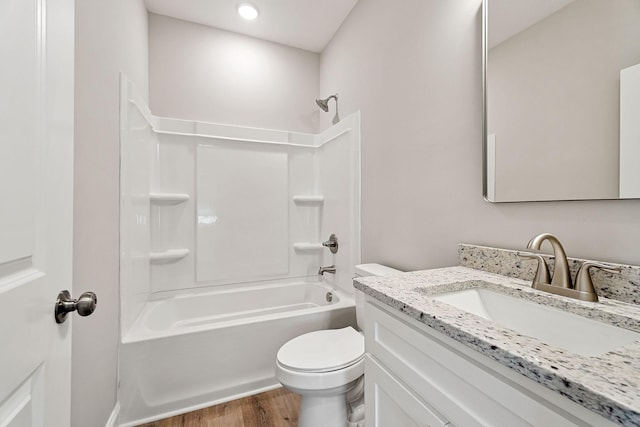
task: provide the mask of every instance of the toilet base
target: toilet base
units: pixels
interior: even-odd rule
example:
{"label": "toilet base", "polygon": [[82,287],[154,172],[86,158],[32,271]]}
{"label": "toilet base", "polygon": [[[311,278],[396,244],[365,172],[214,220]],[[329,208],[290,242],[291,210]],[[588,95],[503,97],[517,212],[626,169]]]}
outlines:
{"label": "toilet base", "polygon": [[299,411],[298,418],[298,427],[346,427],[348,420],[348,406],[347,397],[354,393],[349,394],[362,383],[362,379],[359,378],[344,385],[324,390],[304,390],[284,385],[286,388],[295,393],[300,395]]}
{"label": "toilet base", "polygon": [[302,396],[300,400],[298,427],[345,427],[347,424],[347,407],[344,393],[336,396]]}

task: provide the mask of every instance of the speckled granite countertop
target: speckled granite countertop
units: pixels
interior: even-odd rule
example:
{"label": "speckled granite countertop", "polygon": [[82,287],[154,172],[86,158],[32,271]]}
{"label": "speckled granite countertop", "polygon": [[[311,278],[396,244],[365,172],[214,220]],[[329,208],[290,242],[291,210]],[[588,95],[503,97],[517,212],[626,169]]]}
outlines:
{"label": "speckled granite countertop", "polygon": [[528,281],[463,267],[451,267],[399,274],[395,276],[357,278],[354,282],[355,287],[374,298],[543,385],[559,393],[573,401],[621,425],[640,426],[640,340],[599,356],[581,356],[502,327],[493,322],[432,299],[432,295],[475,287],[482,287],[552,306],[587,317],[640,332],[640,306],[603,298],[596,303],[578,301],[533,290]]}

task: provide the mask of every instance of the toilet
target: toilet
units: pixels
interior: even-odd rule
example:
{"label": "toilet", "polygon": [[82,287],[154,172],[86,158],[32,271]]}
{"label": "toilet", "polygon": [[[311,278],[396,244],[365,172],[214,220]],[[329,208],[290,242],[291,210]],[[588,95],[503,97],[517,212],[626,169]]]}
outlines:
{"label": "toilet", "polygon": [[[276,364],[276,377],[284,387],[301,396],[298,423],[298,427],[359,427],[364,426],[364,338],[362,333],[351,327],[339,329],[315,331],[294,338],[283,345],[277,353]],[[398,270],[378,264],[363,264],[355,266],[356,277],[391,275],[401,273]],[[364,293],[355,290],[357,324],[361,330],[364,326]]]}

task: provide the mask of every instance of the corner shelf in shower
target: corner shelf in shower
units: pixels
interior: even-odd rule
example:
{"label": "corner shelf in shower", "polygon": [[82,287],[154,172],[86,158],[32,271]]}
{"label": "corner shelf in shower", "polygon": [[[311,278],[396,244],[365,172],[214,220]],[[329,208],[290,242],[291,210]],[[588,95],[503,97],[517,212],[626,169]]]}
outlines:
{"label": "corner shelf in shower", "polygon": [[150,200],[152,204],[159,205],[174,205],[182,203],[188,201],[190,198],[189,194],[183,193],[150,193]]}
{"label": "corner shelf in shower", "polygon": [[324,201],[324,197],[320,195],[297,195],[292,197],[295,204],[300,205],[322,205]]}
{"label": "corner shelf in shower", "polygon": [[173,249],[160,252],[150,252],[149,258],[151,263],[161,263],[172,262],[177,261],[185,257],[190,253],[189,249]]}

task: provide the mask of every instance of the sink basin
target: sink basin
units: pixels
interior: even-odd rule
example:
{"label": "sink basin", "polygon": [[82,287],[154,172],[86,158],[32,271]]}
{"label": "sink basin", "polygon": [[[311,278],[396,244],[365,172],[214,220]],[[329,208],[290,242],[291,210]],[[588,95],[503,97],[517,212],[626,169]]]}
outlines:
{"label": "sink basin", "polygon": [[499,325],[565,350],[585,356],[596,356],[640,340],[640,333],[621,328],[570,313],[551,307],[531,302],[524,299],[515,297],[481,288],[475,288],[431,296],[435,300],[445,303],[467,312],[495,322]]}

